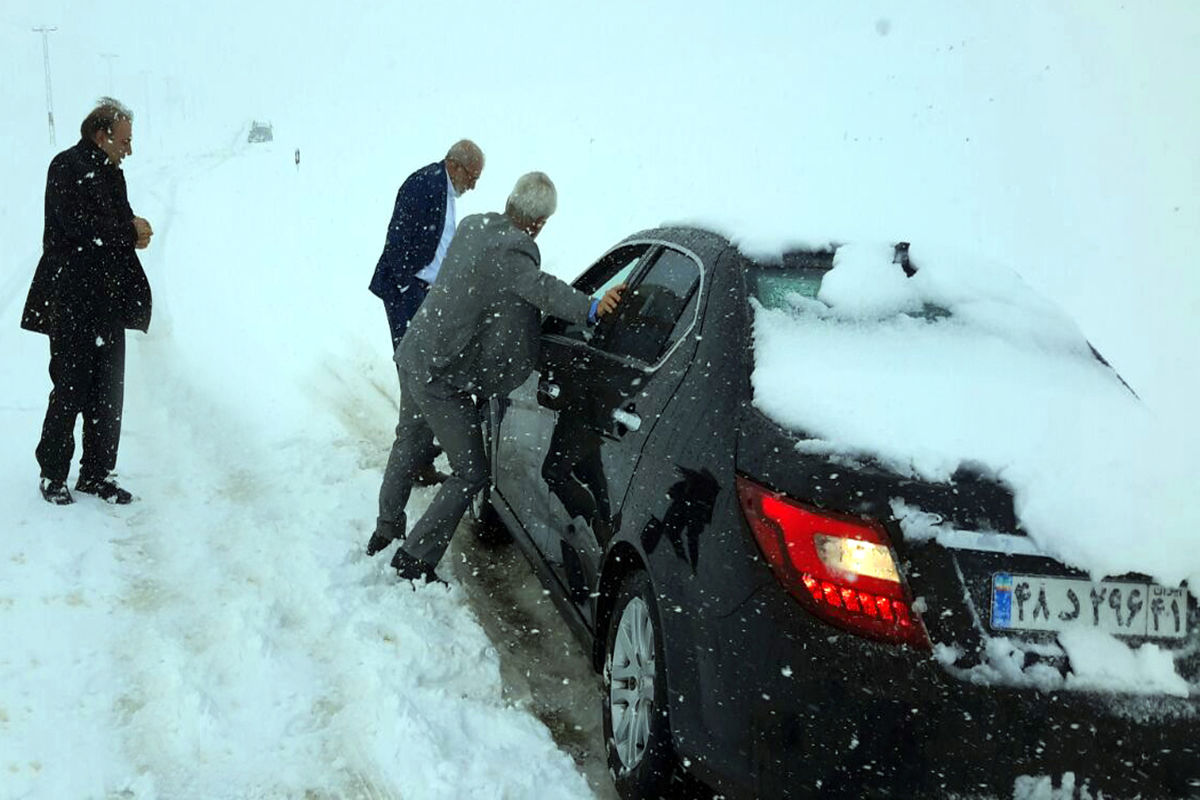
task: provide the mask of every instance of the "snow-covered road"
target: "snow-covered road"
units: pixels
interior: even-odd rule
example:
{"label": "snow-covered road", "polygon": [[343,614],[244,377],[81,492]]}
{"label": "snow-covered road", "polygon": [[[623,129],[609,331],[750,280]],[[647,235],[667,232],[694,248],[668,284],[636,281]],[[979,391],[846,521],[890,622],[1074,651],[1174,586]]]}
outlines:
{"label": "snow-covered road", "polygon": [[[551,786],[558,798],[593,796],[578,768],[529,709],[528,696],[506,697],[499,654],[480,624],[460,583],[415,591],[398,584],[384,557],[369,560],[362,553],[394,413],[394,372],[365,337],[385,330],[381,312],[353,325],[360,277],[340,288],[299,238],[290,252],[253,234],[278,220],[303,218],[307,195],[269,150],[231,151],[184,164],[129,170],[134,205],[156,225],[157,236],[145,260],[157,298],[150,335],[130,335],[121,478],[140,499],[129,507],[109,507],[86,496],[67,509],[47,506],[37,495],[33,451],[47,387],[44,339],[16,330],[25,281],[10,281],[0,311],[0,340],[6,353],[0,423],[9,444],[0,496],[7,522],[0,558],[0,797],[535,797]],[[429,499],[428,490],[413,499],[417,508]]]}

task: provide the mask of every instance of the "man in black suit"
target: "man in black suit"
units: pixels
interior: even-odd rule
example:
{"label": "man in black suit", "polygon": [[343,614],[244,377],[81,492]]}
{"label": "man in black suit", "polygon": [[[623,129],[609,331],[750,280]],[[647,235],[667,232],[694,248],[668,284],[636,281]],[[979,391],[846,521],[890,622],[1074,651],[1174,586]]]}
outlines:
{"label": "man in black suit", "polygon": [[[481,150],[474,142],[465,139],[453,144],[444,158],[412,173],[399,188],[383,251],[378,261],[369,289],[384,302],[394,352],[435,279],[456,228],[455,198],[474,188],[483,170],[484,158]],[[433,467],[436,447],[429,452],[415,480],[418,485],[432,485],[446,478]]]}
{"label": "man in black suit", "polygon": [[125,341],[125,329],[147,330],[151,314],[151,289],[134,250],[147,247],[153,232],[148,222],[132,213],[120,164],[132,151],[132,112],[114,99],[103,97],[82,122],[80,142],[55,156],[50,165],[46,184],[43,254],[35,272],[20,326],[50,338],[50,373],[53,385],[36,454],[41,471],[40,489],[44,500],[61,506],[74,502],[66,483],[73,454],[75,419],[83,413],[83,449],[76,491],[93,494],[110,503],[129,504],[133,495],[117,484],[114,475],[122,418]]}

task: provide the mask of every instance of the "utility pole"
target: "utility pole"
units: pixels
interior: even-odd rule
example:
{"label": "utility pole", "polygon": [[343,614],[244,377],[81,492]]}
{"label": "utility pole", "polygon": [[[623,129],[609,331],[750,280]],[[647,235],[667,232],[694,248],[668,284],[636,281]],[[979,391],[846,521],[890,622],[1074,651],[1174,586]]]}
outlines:
{"label": "utility pole", "polygon": [[116,59],[119,55],[110,53],[101,53],[100,56],[106,60],[108,69],[107,71],[108,77],[108,93],[110,97],[113,95],[113,59]]}
{"label": "utility pole", "polygon": [[51,146],[56,146],[55,126],[53,112],[51,77],[48,43],[48,33],[56,31],[57,27],[47,27],[43,26],[31,29],[35,32],[40,32],[42,36],[44,59],[46,95],[50,142]]}

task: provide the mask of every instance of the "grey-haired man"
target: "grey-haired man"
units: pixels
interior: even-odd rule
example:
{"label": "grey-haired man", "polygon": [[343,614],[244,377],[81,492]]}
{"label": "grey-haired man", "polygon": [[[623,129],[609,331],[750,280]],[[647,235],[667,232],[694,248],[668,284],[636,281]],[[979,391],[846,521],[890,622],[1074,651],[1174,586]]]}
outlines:
{"label": "grey-haired man", "polygon": [[438,279],[421,306],[396,353],[402,388],[399,422],[380,492],[378,520],[366,552],[374,555],[394,539],[405,539],[405,508],[421,458],[435,435],[449,458],[452,474],[396,552],[391,563],[402,579],[440,580],[434,571],[472,497],[486,485],[489,477],[475,398],[506,394],[524,381],[537,363],[542,312],[577,323],[592,322],[616,308],[623,287],[614,288],[598,301],[540,270],[540,252],[534,240],[556,207],[556,187],[544,173],[531,172],[518,179],[502,213],[474,215],[463,220],[449,248]]}

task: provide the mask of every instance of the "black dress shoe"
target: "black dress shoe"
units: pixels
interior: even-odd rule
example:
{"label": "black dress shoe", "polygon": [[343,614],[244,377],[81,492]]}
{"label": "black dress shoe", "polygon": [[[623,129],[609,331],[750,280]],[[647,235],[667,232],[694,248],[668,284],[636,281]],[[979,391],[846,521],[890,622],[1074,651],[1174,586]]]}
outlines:
{"label": "black dress shoe", "polygon": [[398,548],[391,561],[391,566],[396,570],[400,579],[413,582],[415,588],[417,580],[423,580],[425,584],[438,583],[448,587],[447,582],[437,575],[434,569],[435,565],[430,564],[405,552],[403,548]]}
{"label": "black dress shoe", "polygon": [[118,485],[112,475],[96,479],[86,479],[82,476],[78,479],[75,487],[76,491],[96,496],[110,504],[128,504],[132,502],[133,497],[131,493]]}
{"label": "black dress shoe", "polygon": [[426,487],[440,484],[450,476],[438,470],[430,463],[420,469],[413,477],[413,483],[418,486]]}
{"label": "black dress shoe", "polygon": [[372,556],[384,549],[395,540],[403,541],[406,537],[406,517],[402,512],[398,520],[386,520],[382,518],[377,519],[375,529],[371,536],[366,549],[366,555]]}
{"label": "black dress shoe", "polygon": [[72,504],[74,500],[64,482],[50,479],[44,477],[40,479],[40,491],[44,500],[50,503],[58,505],[67,505]]}
{"label": "black dress shoe", "polygon": [[366,555],[372,556],[384,549],[394,540],[391,536],[382,534],[377,531],[372,533],[366,548]]}

